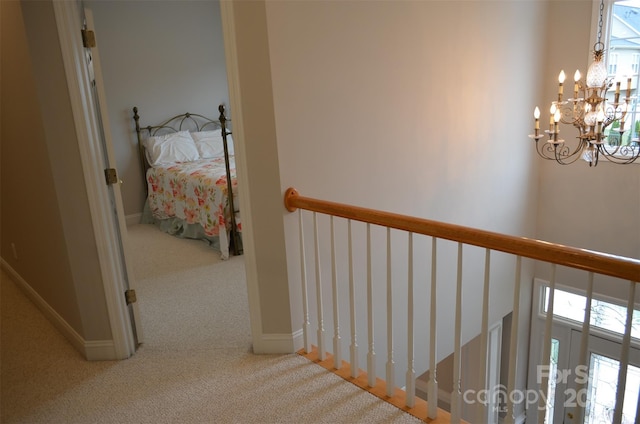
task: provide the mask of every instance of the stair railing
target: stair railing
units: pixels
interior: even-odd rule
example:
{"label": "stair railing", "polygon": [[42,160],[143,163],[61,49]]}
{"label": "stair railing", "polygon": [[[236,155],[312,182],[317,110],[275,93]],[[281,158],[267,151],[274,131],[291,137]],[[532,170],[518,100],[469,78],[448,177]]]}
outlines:
{"label": "stair railing", "polygon": [[[413,273],[413,234],[432,237],[429,369],[427,417],[432,420],[438,417],[438,388],[436,358],[437,335],[436,328],[436,260],[438,239],[457,242],[457,273],[455,297],[455,325],[453,363],[453,377],[454,389],[451,395],[451,411],[450,422],[461,423],[462,394],[461,389],[462,261],[463,244],[485,248],[485,263],[481,333],[481,352],[480,364],[486,363],[487,348],[490,260],[491,251],[508,253],[516,256],[507,393],[513,393],[516,385],[517,334],[520,303],[521,269],[522,257],[552,264],[553,276],[557,265],[587,271],[589,275],[586,316],[583,326],[580,360],[585,361],[589,328],[588,316],[593,287],[593,275],[598,274],[629,281],[629,298],[625,331],[623,339],[614,423],[621,423],[628,356],[631,337],[631,325],[636,284],[640,281],[640,260],[601,253],[522,237],[518,237],[403,215],[310,198],[301,196],[295,189],[289,188],[285,194],[284,201],[287,211],[299,211],[299,230],[303,319],[302,327],[305,352],[312,352],[308,301],[307,270],[302,210],[313,211],[315,281],[316,289],[317,327],[316,338],[318,359],[322,361],[327,357],[326,353],[321,269],[317,214],[330,216],[331,264],[334,335],[333,340],[333,366],[337,369],[341,367],[341,338],[339,327],[334,227],[334,217],[345,218],[348,224],[349,303],[351,334],[350,357],[350,370],[352,379],[358,377],[358,343],[356,337],[356,295],[354,291],[353,254],[351,221],[366,222],[367,254],[367,328],[368,344],[366,374],[369,387],[376,386],[376,358],[373,325],[371,242],[371,225],[387,228],[387,331],[386,396],[391,397],[394,393],[393,327],[390,229],[408,232],[408,274],[407,335],[406,410],[415,406],[414,336]],[[552,275],[544,338],[543,365],[549,365],[553,300],[555,281]],[[507,395],[505,423],[515,423],[514,399]],[[539,414],[539,423],[544,422],[544,414]],[[484,374],[481,369],[481,382],[485,385]],[[546,392],[546,380],[541,385]]]}

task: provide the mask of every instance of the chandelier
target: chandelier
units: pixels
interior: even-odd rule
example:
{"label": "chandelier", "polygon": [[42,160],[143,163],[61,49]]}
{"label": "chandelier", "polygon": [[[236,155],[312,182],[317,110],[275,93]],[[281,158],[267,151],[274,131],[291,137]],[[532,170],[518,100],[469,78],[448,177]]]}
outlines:
{"label": "chandelier", "polygon": [[[613,86],[614,78],[609,77],[604,60],[605,45],[601,42],[603,19],[604,1],[601,0],[597,41],[594,46],[593,61],[587,71],[586,78],[582,81],[580,72],[576,71],[574,76],[573,98],[563,99],[565,72],[561,71],[558,78],[559,83],[557,100],[551,103],[550,112],[549,129],[542,134],[540,130],[540,109],[536,106],[534,113],[535,124],[534,131],[529,137],[535,141],[537,153],[545,159],[554,160],[563,165],[570,164],[581,158],[589,163],[589,166],[596,166],[601,156],[616,164],[631,164],[640,156],[638,139],[629,140],[629,144],[614,145],[607,140],[613,135],[618,140],[622,140],[624,132],[628,130],[626,121],[631,110],[631,87],[631,77],[627,77],[624,95],[621,99],[621,82],[617,80],[612,102],[606,98],[608,90]],[[568,143],[559,137],[559,123],[573,125],[578,133],[576,142]],[[608,134],[604,133],[608,128]]]}

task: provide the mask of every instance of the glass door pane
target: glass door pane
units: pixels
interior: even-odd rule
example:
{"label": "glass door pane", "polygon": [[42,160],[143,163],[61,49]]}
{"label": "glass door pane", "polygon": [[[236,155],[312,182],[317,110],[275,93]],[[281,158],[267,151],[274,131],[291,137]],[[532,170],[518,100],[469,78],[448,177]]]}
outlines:
{"label": "glass door pane", "polygon": [[[548,379],[547,401],[545,417],[545,423],[549,424],[553,423],[555,401],[556,397],[557,379],[552,377]],[[559,348],[560,343],[558,339],[552,338],[551,343],[551,347],[549,367],[549,376],[556,376],[558,372]]]}
{"label": "glass door pane", "polygon": [[[570,379],[569,392],[573,400],[572,405],[565,405],[565,422],[576,424],[580,423],[593,424],[612,423],[618,389],[618,376],[620,368],[620,356],[622,346],[619,342],[597,336],[589,335],[588,342],[586,365],[588,369],[588,375],[583,374],[576,379]],[[628,362],[622,409],[622,424],[632,424],[636,422],[636,418],[640,385],[640,350],[632,345],[628,352]],[[575,375],[579,365],[579,355],[581,336],[581,332],[572,329],[571,342],[571,352],[569,364],[570,371]],[[580,394],[576,391],[580,388],[576,383],[580,380],[585,384]],[[584,421],[574,419],[581,416],[580,410],[584,411]]]}
{"label": "glass door pane", "polygon": [[[612,422],[616,399],[617,383],[620,364],[617,360],[592,352],[590,358],[590,370],[591,376],[587,388],[587,405],[585,413],[585,423],[592,424],[608,423]],[[622,424],[635,424],[636,412],[640,382],[640,368],[629,365],[627,371],[627,377],[623,407]]]}

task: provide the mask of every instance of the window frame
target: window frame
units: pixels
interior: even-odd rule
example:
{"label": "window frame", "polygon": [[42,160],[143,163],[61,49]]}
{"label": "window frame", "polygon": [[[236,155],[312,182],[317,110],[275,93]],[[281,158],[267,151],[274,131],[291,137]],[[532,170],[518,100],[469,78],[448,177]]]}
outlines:
{"label": "window frame", "polygon": [[636,76],[639,74],[640,68],[640,50],[639,53],[632,53],[632,59],[631,63],[632,75]]}
{"label": "window frame", "polygon": [[607,68],[608,76],[613,76],[617,75],[618,67],[618,61],[619,57],[618,53],[614,52],[610,52],[606,57],[607,61]]}

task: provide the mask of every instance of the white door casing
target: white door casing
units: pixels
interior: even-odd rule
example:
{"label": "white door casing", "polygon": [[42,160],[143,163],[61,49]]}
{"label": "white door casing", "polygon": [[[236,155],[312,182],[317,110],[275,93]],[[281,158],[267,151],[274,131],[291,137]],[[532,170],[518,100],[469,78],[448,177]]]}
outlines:
{"label": "white door casing", "polygon": [[[89,57],[87,65],[93,74],[94,90],[94,100],[96,104],[102,138],[102,145],[106,160],[105,167],[116,169],[116,161],[106,99],[106,92],[104,88],[98,44],[96,34],[96,46],[85,50]],[[118,183],[112,185],[110,193],[114,212],[118,227],[118,233],[125,273],[128,290],[136,290],[136,281],[129,251],[128,234],[126,226],[126,220],[120,187],[124,182],[118,178]],[[144,341],[138,302],[129,304],[131,319],[135,331],[134,335],[137,345]],[[84,14],[87,29],[95,32],[95,28],[92,11],[85,7]]]}
{"label": "white door casing", "polygon": [[[121,205],[121,197],[119,187],[106,185],[103,164],[115,164],[101,146],[101,135],[96,108],[93,100],[89,72],[86,65],[81,33],[82,25],[82,5],[77,1],[52,0],[74,119],[89,205],[98,253],[113,341],[111,352],[103,352],[100,358],[86,358],[111,360],[128,358],[135,353],[136,347],[135,333],[131,323],[131,315],[123,293],[128,289],[127,270],[120,240],[120,230],[118,222],[124,223],[125,218]],[[115,215],[111,196],[120,201],[120,209],[115,203]]]}

